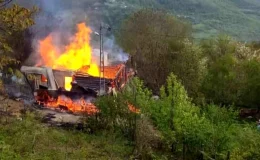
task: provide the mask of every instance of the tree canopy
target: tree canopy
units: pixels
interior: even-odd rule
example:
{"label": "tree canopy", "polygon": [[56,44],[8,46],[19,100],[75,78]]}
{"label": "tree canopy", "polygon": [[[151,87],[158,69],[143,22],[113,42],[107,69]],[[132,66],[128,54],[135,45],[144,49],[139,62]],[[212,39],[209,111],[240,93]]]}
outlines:
{"label": "tree canopy", "polygon": [[0,3],[0,58],[0,69],[9,64],[14,62],[18,62],[14,55],[15,54],[12,46],[14,41],[17,37],[14,37],[15,33],[16,35],[23,32],[28,28],[34,24],[34,22],[33,18],[36,12],[37,12],[37,8],[35,7],[31,9],[29,9],[13,4],[14,5],[10,6],[7,4],[11,2],[9,0],[7,1],[1,0]]}
{"label": "tree canopy", "polygon": [[199,61],[200,57],[200,49],[195,47],[191,42],[191,25],[188,23],[180,20],[166,12],[160,11],[156,11],[149,9],[145,9],[137,12],[128,17],[121,26],[117,39],[119,43],[125,51],[131,55],[132,64],[138,72],[139,77],[143,79],[148,86],[158,93],[160,86],[164,84],[166,78],[170,72],[174,72],[183,82],[185,86],[190,94],[195,94],[197,88],[192,84],[188,82],[192,79],[196,84],[200,78],[198,73],[200,72],[200,65]]}
{"label": "tree canopy", "polygon": [[259,106],[259,101],[258,103],[259,95],[256,93],[259,92],[259,86],[260,61],[259,50],[257,50],[253,47],[251,48],[242,43],[237,42],[231,39],[230,37],[222,35],[215,39],[213,39],[202,42],[201,46],[204,54],[207,60],[207,72],[204,77],[202,84],[202,89],[205,96],[208,102],[213,102],[217,104],[224,105],[229,105],[234,104],[238,106],[255,107]]}

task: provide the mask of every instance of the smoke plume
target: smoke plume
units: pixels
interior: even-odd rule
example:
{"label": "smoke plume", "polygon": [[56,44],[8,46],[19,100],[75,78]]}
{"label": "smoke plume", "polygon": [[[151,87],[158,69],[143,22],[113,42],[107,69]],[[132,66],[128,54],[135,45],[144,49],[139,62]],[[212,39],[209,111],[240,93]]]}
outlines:
{"label": "smoke plume", "polygon": [[[34,35],[33,44],[34,51],[31,56],[28,60],[28,64],[32,65],[34,63],[38,63],[34,60],[40,58],[37,50],[38,46],[38,42],[49,35],[50,33],[54,34],[54,44],[62,50],[65,45],[70,41],[69,36],[70,38],[74,34],[76,29],[76,25],[81,22],[85,22],[92,30],[94,32],[99,32],[99,27],[103,20],[102,18],[103,4],[97,0],[83,0],[79,1],[65,0],[16,0],[15,2],[26,7],[36,6],[40,9],[39,13],[35,16],[35,25],[31,29]],[[113,36],[109,37],[104,37],[104,51],[108,53],[111,58],[110,62],[111,61],[127,61],[127,54],[116,44]],[[97,35],[93,34],[91,44],[93,49],[99,50],[99,39]]]}

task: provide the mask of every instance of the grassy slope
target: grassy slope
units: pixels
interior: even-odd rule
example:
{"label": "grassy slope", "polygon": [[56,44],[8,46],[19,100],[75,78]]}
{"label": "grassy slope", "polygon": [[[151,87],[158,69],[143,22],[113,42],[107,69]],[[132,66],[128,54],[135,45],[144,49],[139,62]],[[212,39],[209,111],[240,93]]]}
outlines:
{"label": "grassy slope", "polygon": [[125,139],[113,137],[108,135],[89,135],[85,133],[81,132],[73,131],[69,131],[58,129],[48,127],[35,120],[33,117],[28,117],[22,121],[18,121],[10,122],[6,125],[0,124],[0,152],[1,150],[0,158],[1,160],[30,159],[53,159],[57,160],[72,159],[122,159],[129,156],[131,154],[132,148],[127,145],[127,141]]}
{"label": "grassy slope", "polygon": [[195,36],[199,38],[203,38],[220,33],[225,33],[229,34],[233,36],[239,40],[260,40],[260,0],[139,0],[118,0],[117,3],[118,3],[123,1],[127,6],[135,8],[146,7],[151,7],[167,9],[177,15],[185,17],[189,20],[194,24]]}

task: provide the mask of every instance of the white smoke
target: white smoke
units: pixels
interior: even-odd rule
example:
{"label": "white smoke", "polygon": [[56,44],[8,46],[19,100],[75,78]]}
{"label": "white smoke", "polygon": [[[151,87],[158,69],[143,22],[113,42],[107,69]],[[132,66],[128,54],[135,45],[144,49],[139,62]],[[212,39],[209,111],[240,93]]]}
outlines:
{"label": "white smoke", "polygon": [[115,38],[113,37],[111,38],[107,38],[104,43],[104,50],[108,52],[111,58],[110,59],[110,63],[112,63],[114,61],[127,61],[128,59],[128,54],[124,52],[122,48],[118,46],[115,42]]}

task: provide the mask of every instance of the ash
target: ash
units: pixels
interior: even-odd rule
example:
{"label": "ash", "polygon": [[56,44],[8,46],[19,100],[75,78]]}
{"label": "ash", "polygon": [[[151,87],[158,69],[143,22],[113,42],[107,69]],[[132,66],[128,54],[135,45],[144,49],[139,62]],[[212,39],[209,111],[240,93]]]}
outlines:
{"label": "ash", "polygon": [[6,94],[10,99],[14,99],[19,101],[23,101],[26,105],[31,105],[35,102],[32,90],[28,83],[26,83],[25,77],[19,78],[13,75],[3,75],[0,79],[2,80],[4,88],[4,93],[1,94]]}
{"label": "ash", "polygon": [[[4,89],[4,93],[0,93],[0,95],[4,95],[8,97],[13,102],[21,104],[18,109],[21,111],[24,110],[24,106],[29,107],[29,109],[39,114],[42,118],[42,122],[46,123],[51,126],[57,126],[64,127],[78,125],[82,123],[82,115],[73,113],[61,108],[55,109],[46,108],[46,107],[39,105],[36,104],[32,90],[28,83],[27,84],[25,78],[17,78],[16,76],[6,75],[2,75],[0,78],[3,82]],[[86,98],[87,101],[92,101],[92,100],[91,96],[90,98]]]}

